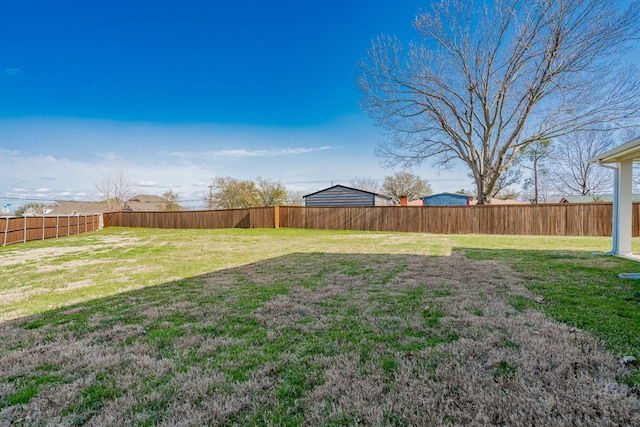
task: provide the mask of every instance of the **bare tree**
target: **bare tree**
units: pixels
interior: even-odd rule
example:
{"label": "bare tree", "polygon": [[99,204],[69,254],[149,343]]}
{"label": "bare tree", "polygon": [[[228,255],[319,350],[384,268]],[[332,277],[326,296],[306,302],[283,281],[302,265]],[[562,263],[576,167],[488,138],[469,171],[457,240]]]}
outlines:
{"label": "bare tree", "polygon": [[604,192],[611,191],[613,182],[611,171],[588,162],[589,159],[612,148],[615,144],[612,132],[594,131],[587,131],[574,133],[561,137],[554,149],[552,167],[549,168],[554,188],[564,195],[583,195],[600,194]]}
{"label": "bare tree", "polygon": [[272,206],[285,204],[287,200],[287,192],[285,187],[280,181],[276,182],[258,177],[256,183],[257,191],[261,206]]}
{"label": "bare tree", "polygon": [[290,190],[287,192],[287,196],[286,205],[291,206],[304,206],[305,202],[304,201],[304,197],[307,193],[307,192],[299,190]]}
{"label": "bare tree", "polygon": [[517,160],[523,150],[535,141],[555,138],[572,132],[596,129],[601,123],[613,123],[618,127],[628,126],[640,114],[640,80],[634,67],[623,63],[624,54],[637,36],[640,25],[640,9],[636,1],[614,0],[510,0],[478,1],[443,0],[429,3],[428,9],[418,14],[414,23],[422,41],[410,45],[405,53],[397,38],[381,36],[373,42],[367,57],[359,66],[358,83],[363,95],[361,105],[383,130],[385,136],[376,153],[389,164],[417,165],[428,159],[441,166],[460,160],[468,166],[473,175],[480,203],[487,203],[499,176]]}
{"label": "bare tree", "polygon": [[392,197],[397,203],[401,197],[406,197],[410,200],[412,200],[431,194],[431,189],[429,183],[418,176],[407,172],[399,172],[394,175],[385,177],[382,187],[382,193]]}
{"label": "bare tree", "polygon": [[116,171],[104,175],[95,185],[97,191],[99,195],[107,204],[108,211],[118,211],[123,210],[127,201],[134,195],[134,191],[132,183],[123,171]]}
{"label": "bare tree", "polygon": [[209,185],[208,188],[208,193],[204,196],[202,200],[203,204],[203,208],[206,210],[211,210],[215,209],[215,200],[214,185]]}
{"label": "bare tree", "polygon": [[376,179],[369,177],[354,177],[350,182],[350,186],[357,189],[374,193],[380,193],[380,185]]}
{"label": "bare tree", "polygon": [[545,168],[538,169],[537,180],[537,187],[535,184],[533,176],[525,179],[522,189],[521,200],[529,202],[533,204],[538,203],[545,203],[558,202],[560,199],[560,195],[552,191],[553,190],[552,179],[547,169]]}

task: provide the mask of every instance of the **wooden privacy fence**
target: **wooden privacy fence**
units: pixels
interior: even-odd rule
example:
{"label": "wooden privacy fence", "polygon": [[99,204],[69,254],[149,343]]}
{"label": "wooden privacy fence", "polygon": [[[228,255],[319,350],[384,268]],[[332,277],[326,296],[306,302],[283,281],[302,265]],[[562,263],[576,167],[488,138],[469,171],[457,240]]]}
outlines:
{"label": "wooden privacy fence", "polygon": [[2,233],[2,246],[14,243],[55,238],[83,233],[98,230],[102,228],[102,214],[90,214],[88,215],[52,216],[22,217],[6,217],[0,218],[0,233]]}
{"label": "wooden privacy fence", "polygon": [[[343,230],[423,232],[442,234],[494,234],[539,235],[594,236],[610,236],[612,225],[612,203],[595,203],[590,204],[498,205],[406,207],[346,207],[342,208],[312,207],[281,207],[280,212],[280,226],[294,228]],[[637,219],[640,212],[640,205],[634,205],[634,218]],[[638,235],[638,221],[635,220],[634,232]]]}
{"label": "wooden privacy fence", "polygon": [[[221,228],[288,228],[346,230],[419,232],[454,234],[562,235],[567,236],[610,236],[612,227],[612,203],[590,203],[585,204],[500,205],[472,206],[411,207],[275,207],[209,211],[149,212],[121,212],[104,214],[105,226],[208,229]],[[633,204],[633,236],[640,236],[640,204]]]}
{"label": "wooden privacy fence", "polygon": [[223,210],[193,211],[151,212],[116,212],[104,214],[104,227],[114,226],[152,228],[190,229],[250,228],[277,228],[277,213],[278,207],[261,207],[254,208]]}

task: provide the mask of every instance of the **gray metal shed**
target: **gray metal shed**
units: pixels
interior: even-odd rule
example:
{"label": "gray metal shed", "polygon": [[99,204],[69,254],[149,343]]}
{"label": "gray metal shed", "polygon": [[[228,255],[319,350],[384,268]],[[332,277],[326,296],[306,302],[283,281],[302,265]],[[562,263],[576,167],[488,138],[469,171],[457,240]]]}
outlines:
{"label": "gray metal shed", "polygon": [[396,204],[391,197],[386,196],[354,188],[338,185],[333,186],[304,196],[305,206],[310,207],[333,206],[391,206]]}

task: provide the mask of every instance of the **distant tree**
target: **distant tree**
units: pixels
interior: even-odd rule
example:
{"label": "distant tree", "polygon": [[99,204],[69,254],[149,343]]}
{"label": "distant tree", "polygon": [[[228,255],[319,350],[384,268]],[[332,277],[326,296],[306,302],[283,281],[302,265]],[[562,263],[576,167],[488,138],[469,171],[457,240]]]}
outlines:
{"label": "distant tree", "polygon": [[533,188],[533,198],[532,203],[539,204],[540,194],[540,177],[547,174],[547,170],[545,168],[545,164],[552,152],[551,139],[544,139],[534,141],[522,151],[521,157],[519,163],[523,167],[532,171],[532,177],[524,183],[527,188]]}
{"label": "distant tree", "polygon": [[215,200],[214,185],[209,185],[208,188],[208,193],[204,196],[202,200],[203,204],[203,208],[206,210],[212,210],[216,208],[215,205]]}
{"label": "distant tree", "polygon": [[392,197],[397,203],[403,195],[410,200],[414,200],[421,197],[431,194],[431,188],[427,180],[423,180],[419,176],[406,172],[399,172],[394,175],[385,177],[382,187],[382,193]]}
{"label": "distant tree", "polygon": [[462,189],[456,191],[455,194],[464,195],[470,197],[475,197],[474,193],[470,190],[462,188]]}
{"label": "distant tree", "polygon": [[354,177],[350,182],[350,187],[373,193],[380,193],[380,186],[377,180],[373,178],[369,177],[366,178],[362,177]]}
{"label": "distant tree", "polygon": [[133,185],[129,179],[123,171],[117,171],[106,174],[98,181],[95,184],[96,189],[100,197],[106,202],[108,211],[119,211],[124,209],[126,203],[134,194]]}
{"label": "distant tree", "polygon": [[42,207],[43,209],[46,205],[42,203],[32,202],[31,202],[17,208],[14,212],[15,217],[16,216],[23,216],[26,211],[30,208],[33,208],[36,212],[41,213],[42,213]]}
{"label": "distant tree", "polygon": [[177,211],[181,210],[179,203],[179,195],[170,189],[161,195],[164,200],[164,207],[165,211]]}
{"label": "distant tree", "polygon": [[214,208],[221,209],[228,209],[254,207],[261,204],[259,193],[255,183],[250,180],[240,180],[230,177],[216,177],[213,181],[211,191],[211,204]]}
{"label": "distant tree", "polygon": [[589,159],[612,148],[615,144],[613,132],[601,131],[575,132],[560,138],[554,148],[552,165],[549,169],[554,188],[563,195],[591,195],[611,191],[613,182],[612,174],[610,170],[588,162]]}
{"label": "distant tree", "polygon": [[361,106],[380,127],[384,137],[376,153],[390,165],[416,166],[428,159],[444,167],[454,160],[464,163],[473,175],[479,203],[488,203],[498,178],[517,161],[523,150],[537,141],[556,138],[572,132],[592,129],[600,124],[613,123],[621,127],[632,125],[640,113],[640,77],[635,67],[624,57],[636,41],[640,30],[640,8],[637,1],[617,0],[503,0],[481,1],[441,0],[425,2],[425,8],[418,13],[413,24],[421,39],[405,49],[397,38],[381,36],[374,40],[358,71],[358,83],[362,93]]}
{"label": "distant tree", "polygon": [[505,200],[516,200],[520,193],[510,188],[511,186],[519,183],[523,174],[521,169],[515,165],[503,172],[496,181],[492,196],[490,197]]}
{"label": "distant tree", "polygon": [[494,196],[495,199],[506,200],[517,200],[520,196],[520,192],[517,191],[512,189],[506,188],[499,192],[495,195]]}
{"label": "distant tree", "polygon": [[308,192],[297,190],[290,190],[287,192],[287,196],[286,205],[291,206],[304,206],[305,202],[304,201],[304,197],[307,193]]}
{"label": "distant tree", "polygon": [[286,204],[287,200],[287,191],[285,186],[279,181],[275,182],[268,179],[263,179],[258,177],[256,181],[256,186],[258,197],[260,202],[260,206],[273,206]]}
{"label": "distant tree", "polygon": [[533,189],[535,188],[533,175],[525,180],[522,187],[521,200],[526,201],[533,204],[538,203],[546,203],[559,201],[558,195],[553,192],[553,188],[550,176],[547,169],[543,169],[539,170],[537,180],[537,192]]}

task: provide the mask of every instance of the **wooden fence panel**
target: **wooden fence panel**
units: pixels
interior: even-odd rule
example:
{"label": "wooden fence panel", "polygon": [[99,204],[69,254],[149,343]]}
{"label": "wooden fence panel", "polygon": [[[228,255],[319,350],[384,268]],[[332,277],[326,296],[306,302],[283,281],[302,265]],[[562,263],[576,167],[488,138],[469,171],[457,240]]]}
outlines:
{"label": "wooden fence panel", "polygon": [[[422,232],[444,234],[495,234],[520,235],[610,236],[612,226],[612,203],[591,203],[585,204],[497,205],[406,207],[280,207],[241,209],[218,211],[156,212],[118,212],[103,215],[105,226],[172,228],[288,228],[342,230]],[[640,202],[633,205],[633,236],[640,236]]]}
{"label": "wooden fence panel", "polygon": [[223,210],[189,211],[161,212],[118,212],[104,214],[105,227],[113,226],[179,229],[211,229],[234,228],[276,228],[275,217],[275,207],[254,208]]}
{"label": "wooden fence panel", "polygon": [[[421,232],[444,234],[488,234],[533,235],[598,236],[610,236],[612,225],[612,203],[591,203],[587,204],[496,205],[408,207],[280,207],[279,227],[288,228],[327,229],[335,230],[344,229],[371,231],[398,231]],[[633,236],[640,236],[640,202],[633,205]]]}
{"label": "wooden fence panel", "polygon": [[101,214],[96,214],[92,215],[56,216],[22,217],[10,217],[0,218],[0,244],[4,246],[15,243],[53,238],[99,230],[101,222]]}

